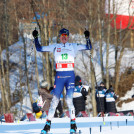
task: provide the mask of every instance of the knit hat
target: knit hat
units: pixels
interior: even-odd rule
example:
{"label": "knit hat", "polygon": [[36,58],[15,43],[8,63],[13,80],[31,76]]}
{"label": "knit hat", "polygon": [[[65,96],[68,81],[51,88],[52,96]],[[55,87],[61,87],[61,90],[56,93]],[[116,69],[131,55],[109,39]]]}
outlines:
{"label": "knit hat", "polygon": [[101,82],[100,85],[105,85],[104,82]]}
{"label": "knit hat", "polygon": [[64,28],[59,31],[59,35],[63,34],[67,34],[69,37],[69,30]]}
{"label": "knit hat", "polygon": [[77,86],[82,85],[81,78],[81,77],[77,75],[75,78],[75,86]]}
{"label": "knit hat", "polygon": [[42,80],[40,84],[40,88],[47,88],[48,86],[48,85],[47,81],[43,80]]}

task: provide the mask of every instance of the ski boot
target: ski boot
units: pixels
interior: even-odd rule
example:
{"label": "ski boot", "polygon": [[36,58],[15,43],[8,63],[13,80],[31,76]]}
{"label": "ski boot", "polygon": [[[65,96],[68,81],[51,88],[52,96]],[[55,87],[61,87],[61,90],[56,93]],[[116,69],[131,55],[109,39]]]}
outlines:
{"label": "ski boot", "polygon": [[71,120],[71,124],[70,125],[71,129],[70,130],[70,134],[76,134],[77,127],[76,124],[75,120]]}
{"label": "ski boot", "polygon": [[41,134],[47,134],[48,132],[49,130],[50,132],[51,122],[50,120],[47,120],[46,124],[43,130],[41,130]]}

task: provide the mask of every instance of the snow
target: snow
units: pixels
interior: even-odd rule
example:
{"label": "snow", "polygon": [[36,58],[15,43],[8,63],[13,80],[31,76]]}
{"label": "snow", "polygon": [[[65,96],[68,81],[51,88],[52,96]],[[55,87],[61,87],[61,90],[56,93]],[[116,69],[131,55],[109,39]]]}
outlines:
{"label": "snow", "polygon": [[[78,126],[77,132],[80,132],[80,130],[82,134],[133,134],[134,133],[134,129],[133,124],[134,126],[134,121],[133,116],[113,116],[109,117],[105,117],[104,120],[105,123],[103,123],[103,118],[101,117],[82,117],[76,118],[77,128]],[[2,123],[0,126],[0,134],[39,134],[40,132],[43,128],[45,124],[46,120],[47,119],[37,119],[39,120],[28,122],[30,121],[24,122],[6,123]],[[50,132],[48,133],[57,134],[69,134],[70,122],[69,124],[70,120],[69,118],[53,118]],[[127,131],[130,130],[132,131]],[[91,133],[90,132],[91,129]]]}

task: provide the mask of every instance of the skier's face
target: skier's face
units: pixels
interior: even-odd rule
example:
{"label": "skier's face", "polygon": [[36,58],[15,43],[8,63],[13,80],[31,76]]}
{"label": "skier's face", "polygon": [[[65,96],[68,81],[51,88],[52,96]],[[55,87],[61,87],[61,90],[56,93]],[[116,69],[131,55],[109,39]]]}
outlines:
{"label": "skier's face", "polygon": [[69,36],[66,34],[61,34],[60,36],[60,40],[64,45],[67,41],[68,43]]}
{"label": "skier's face", "polygon": [[100,84],[101,87],[104,87],[104,84]]}

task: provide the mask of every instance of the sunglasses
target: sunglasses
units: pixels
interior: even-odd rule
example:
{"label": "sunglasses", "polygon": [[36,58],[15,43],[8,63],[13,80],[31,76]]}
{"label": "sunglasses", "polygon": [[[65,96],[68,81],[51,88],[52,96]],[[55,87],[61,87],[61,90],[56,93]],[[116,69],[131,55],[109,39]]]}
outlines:
{"label": "sunglasses", "polygon": [[69,35],[65,34],[61,34],[62,38],[63,36],[67,37]]}

